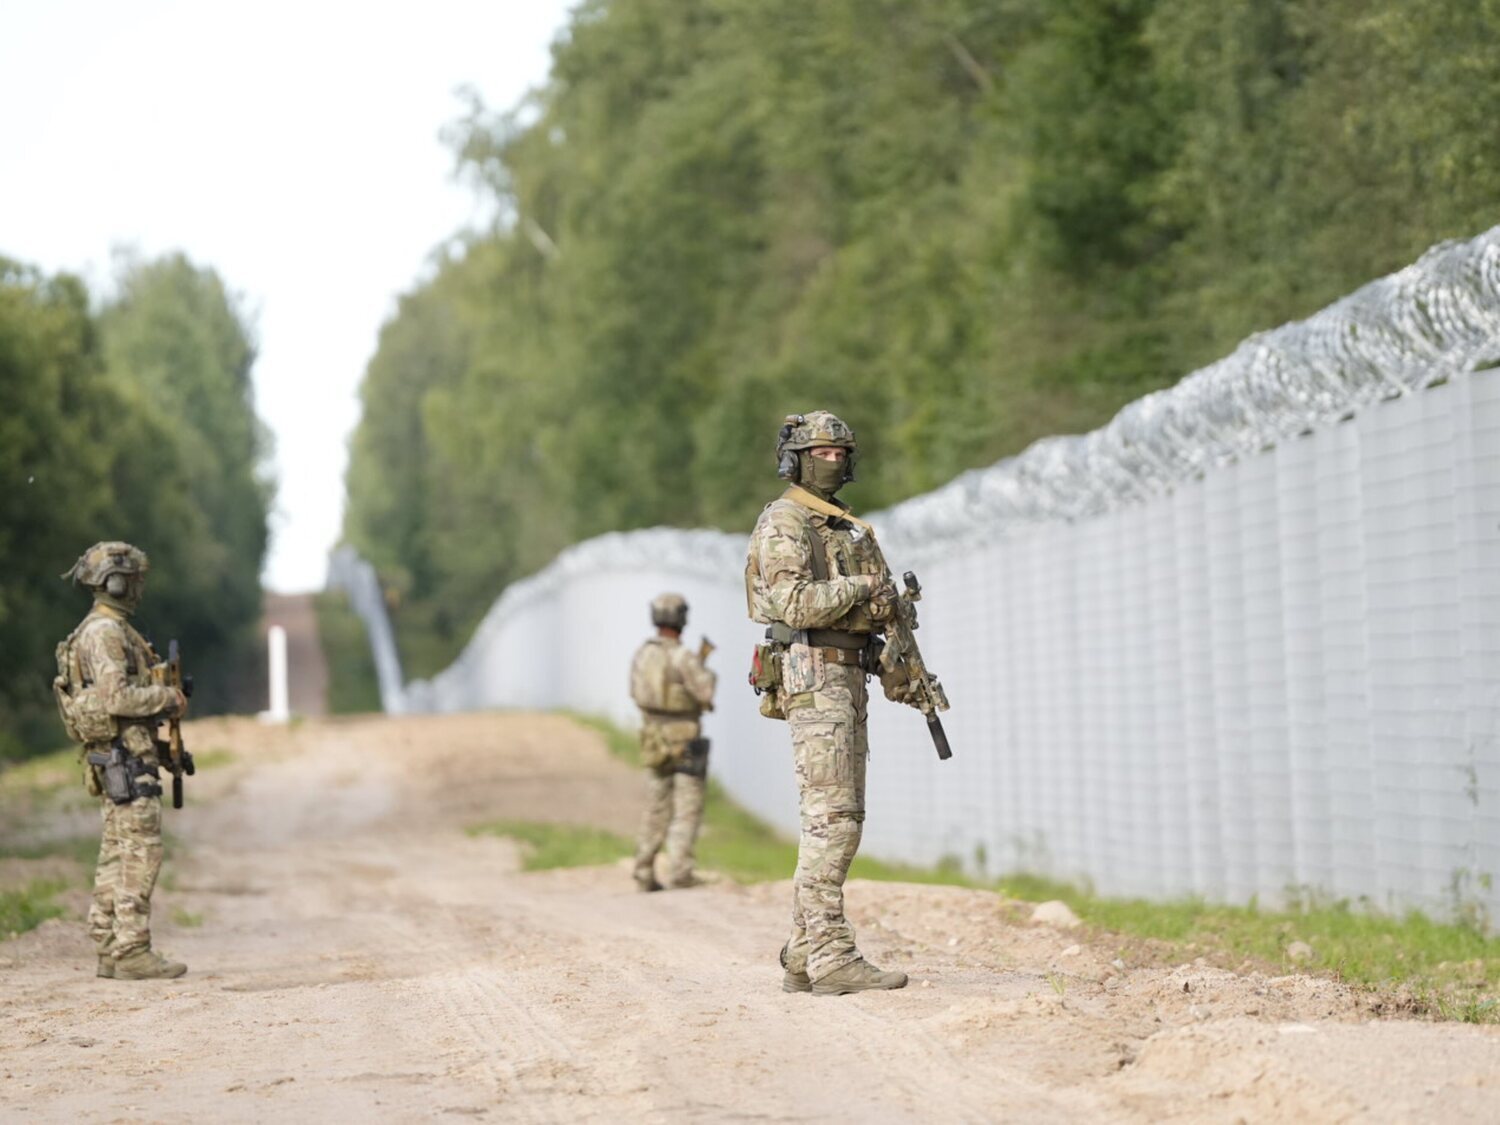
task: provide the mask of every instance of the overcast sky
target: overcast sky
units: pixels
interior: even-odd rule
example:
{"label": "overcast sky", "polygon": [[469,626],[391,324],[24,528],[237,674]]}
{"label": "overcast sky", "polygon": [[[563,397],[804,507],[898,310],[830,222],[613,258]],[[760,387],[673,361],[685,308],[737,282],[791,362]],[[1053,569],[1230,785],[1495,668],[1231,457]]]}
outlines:
{"label": "overcast sky", "polygon": [[200,265],[215,267],[254,315],[260,348],[255,374],[257,410],[275,434],[278,499],[266,584],[279,591],[319,589],[341,519],[347,438],[358,417],[357,386],[396,296],[424,274],[432,248],[486,213],[470,191],[451,179],[452,157],[438,131],[462,112],[454,88],[472,84],[492,108],[508,108],[547,77],[549,47],[575,0],[425,0],[421,4],[132,0],[0,0],[0,254],[45,268],[83,273],[96,293],[110,282],[112,248],[130,245],[148,257],[180,249]]}

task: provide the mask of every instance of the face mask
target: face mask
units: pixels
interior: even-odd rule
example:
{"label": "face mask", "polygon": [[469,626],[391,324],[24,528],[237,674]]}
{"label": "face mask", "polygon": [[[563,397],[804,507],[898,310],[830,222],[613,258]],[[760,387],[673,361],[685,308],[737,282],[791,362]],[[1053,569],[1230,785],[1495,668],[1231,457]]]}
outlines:
{"label": "face mask", "polygon": [[845,482],[846,465],[844,461],[829,461],[808,454],[804,468],[804,479],[816,490],[826,495],[834,495]]}
{"label": "face mask", "polygon": [[127,581],[124,593],[118,596],[111,595],[103,586],[94,591],[96,600],[131,616],[139,606],[144,590],[144,580],[137,576],[133,576]]}

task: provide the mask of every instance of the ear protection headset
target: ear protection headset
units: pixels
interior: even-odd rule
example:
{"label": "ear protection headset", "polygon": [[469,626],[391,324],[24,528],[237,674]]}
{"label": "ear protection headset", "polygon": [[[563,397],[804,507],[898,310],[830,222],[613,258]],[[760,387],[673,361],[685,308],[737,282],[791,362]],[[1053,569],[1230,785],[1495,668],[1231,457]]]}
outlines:
{"label": "ear protection headset", "polygon": [[793,415],[787,417],[779,432],[779,444],[780,450],[778,464],[778,477],[787,480],[795,480],[798,475],[798,451],[783,448],[791,438],[795,427],[804,423],[805,419],[803,415]]}
{"label": "ear protection headset", "polygon": [[105,580],[105,590],[112,597],[123,597],[128,591],[128,580],[125,574],[115,572],[108,575]]}

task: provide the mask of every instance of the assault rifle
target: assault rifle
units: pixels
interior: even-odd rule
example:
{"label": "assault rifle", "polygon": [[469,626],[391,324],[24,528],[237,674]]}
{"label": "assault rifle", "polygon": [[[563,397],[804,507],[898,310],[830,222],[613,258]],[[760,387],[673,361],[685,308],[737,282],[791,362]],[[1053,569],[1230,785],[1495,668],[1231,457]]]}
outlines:
{"label": "assault rifle", "polygon": [[[897,589],[892,617],[884,626],[884,642],[877,662],[882,673],[898,673],[905,691],[905,701],[923,713],[940,760],[951,759],[952,752],[938,713],[949,709],[948,698],[938,679],[928,671],[914,636],[918,623],[915,603],[921,599],[921,587],[913,572],[907,570],[903,577],[904,590]],[[788,488],[784,496],[826,516],[851,522],[867,535],[885,583],[895,588],[891,570],[870,525],[856,518],[847,510],[825,500],[794,484]]]}
{"label": "assault rifle", "polygon": [[[904,589],[897,592],[892,619],[885,624],[884,644],[878,657],[882,672],[900,672],[907,687],[907,702],[924,715],[940,761],[951,758],[952,752],[938,713],[949,709],[950,704],[938,679],[927,668],[914,636],[918,623],[915,603],[921,599],[921,586],[913,572],[907,570],[903,576]],[[874,544],[887,580],[894,585],[879,546]]]}
{"label": "assault rifle", "polygon": [[[158,739],[158,752],[164,752],[166,766],[172,774],[172,805],[174,809],[182,809],[184,801],[183,775],[191,776],[195,774],[195,765],[191,754],[186,750],[181,733],[181,713],[167,719],[169,737],[164,741]],[[153,677],[159,684],[179,690],[185,698],[193,695],[193,676],[183,674],[179,647],[176,638],[169,642],[167,660],[153,667]]]}
{"label": "assault rifle", "polygon": [[710,655],[716,650],[716,646],[708,637],[703,636],[698,652],[698,658],[700,662],[706,662]]}

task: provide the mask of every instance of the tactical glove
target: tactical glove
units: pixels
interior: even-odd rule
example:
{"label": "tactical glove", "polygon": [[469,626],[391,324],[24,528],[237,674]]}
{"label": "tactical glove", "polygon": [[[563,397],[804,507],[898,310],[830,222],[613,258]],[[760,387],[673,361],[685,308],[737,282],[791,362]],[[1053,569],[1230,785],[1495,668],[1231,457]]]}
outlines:
{"label": "tactical glove", "polygon": [[879,677],[886,698],[892,702],[909,705],[914,703],[915,693],[913,686],[903,671],[899,669],[894,669],[889,671],[880,671]]}
{"label": "tactical glove", "polygon": [[163,712],[167,718],[179,718],[186,713],[188,702],[187,698],[183,692],[176,688],[169,688],[170,696],[168,703]]}
{"label": "tactical glove", "polygon": [[871,593],[869,600],[871,619],[877,622],[885,622],[893,619],[895,615],[895,607],[898,593],[894,585],[887,581],[881,581]]}

